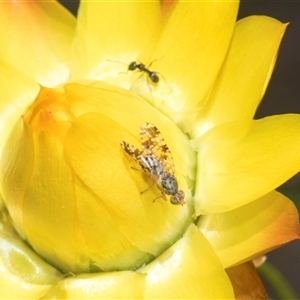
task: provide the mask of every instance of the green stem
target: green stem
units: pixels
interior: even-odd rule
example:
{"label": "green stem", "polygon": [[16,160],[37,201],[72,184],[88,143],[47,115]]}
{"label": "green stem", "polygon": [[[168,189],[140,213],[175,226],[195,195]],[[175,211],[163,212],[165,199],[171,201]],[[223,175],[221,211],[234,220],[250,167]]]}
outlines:
{"label": "green stem", "polygon": [[266,261],[263,265],[258,268],[257,269],[258,272],[272,288],[278,297],[279,300],[294,299],[299,299],[299,297],[291,286],[281,273],[271,264],[267,262]]}

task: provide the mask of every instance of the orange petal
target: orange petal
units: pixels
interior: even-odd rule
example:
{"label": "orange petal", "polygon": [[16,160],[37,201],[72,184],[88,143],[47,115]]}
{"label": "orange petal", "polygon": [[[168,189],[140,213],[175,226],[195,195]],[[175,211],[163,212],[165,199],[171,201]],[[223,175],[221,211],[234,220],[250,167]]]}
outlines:
{"label": "orange petal", "polygon": [[163,14],[163,18],[166,19],[167,19],[172,10],[172,9],[177,1],[178,0],[160,0],[162,13]]}
{"label": "orange petal", "polygon": [[0,1],[0,31],[1,43],[0,54],[1,58],[19,70],[29,75],[42,85],[47,86],[54,86],[63,82],[69,78],[69,52],[75,26],[75,18],[62,5],[55,1],[9,1]]}
{"label": "orange petal", "polygon": [[256,269],[251,261],[228,269],[226,271],[231,281],[232,285],[234,289],[235,297],[236,300],[250,300],[254,299],[267,300],[268,298],[265,290],[260,278],[257,273]]}
{"label": "orange petal", "polygon": [[299,238],[299,220],[298,212],[293,202],[278,192],[274,191],[252,202],[237,209],[224,213],[201,216],[198,223],[198,226],[214,248],[222,263],[225,268],[244,262],[277,248],[284,244]]}

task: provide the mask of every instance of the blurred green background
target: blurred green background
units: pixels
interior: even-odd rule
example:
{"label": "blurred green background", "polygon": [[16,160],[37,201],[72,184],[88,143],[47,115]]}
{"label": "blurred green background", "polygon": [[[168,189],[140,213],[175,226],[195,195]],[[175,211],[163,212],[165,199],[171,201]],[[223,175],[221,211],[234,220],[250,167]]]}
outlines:
{"label": "blurred green background", "polygon": [[[255,118],[259,118],[270,115],[286,113],[300,113],[300,1],[242,0],[241,1],[238,19],[251,15],[266,15],[275,18],[284,23],[290,22],[282,42],[277,61],[270,83],[265,94],[262,102],[256,114]],[[300,294],[300,241],[295,241],[283,247],[268,254],[267,260],[277,268],[289,282],[299,296]],[[299,211],[300,205],[300,173],[277,189],[294,201]],[[60,2],[70,10],[75,15],[77,13],[79,2],[75,1],[61,0]],[[272,288],[264,280],[269,297],[273,299],[279,299]]]}

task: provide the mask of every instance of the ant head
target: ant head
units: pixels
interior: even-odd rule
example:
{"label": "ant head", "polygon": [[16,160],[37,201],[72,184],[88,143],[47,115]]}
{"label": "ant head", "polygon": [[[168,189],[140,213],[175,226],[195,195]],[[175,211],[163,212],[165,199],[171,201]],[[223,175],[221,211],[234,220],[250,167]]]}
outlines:
{"label": "ant head", "polygon": [[158,83],[159,81],[159,77],[157,73],[155,72],[150,72],[149,75],[150,80],[154,83]]}
{"label": "ant head", "polygon": [[132,71],[137,69],[138,65],[134,60],[133,62],[131,62],[128,66],[128,70]]}

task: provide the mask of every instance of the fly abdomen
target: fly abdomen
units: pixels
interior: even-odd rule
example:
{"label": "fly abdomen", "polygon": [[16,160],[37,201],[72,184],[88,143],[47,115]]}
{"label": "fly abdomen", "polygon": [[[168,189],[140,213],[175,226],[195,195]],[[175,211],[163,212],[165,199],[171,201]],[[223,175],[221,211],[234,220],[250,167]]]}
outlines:
{"label": "fly abdomen", "polygon": [[141,158],[142,167],[148,172],[157,177],[160,177],[163,173],[163,168],[159,160],[158,161],[155,157],[148,155]]}

